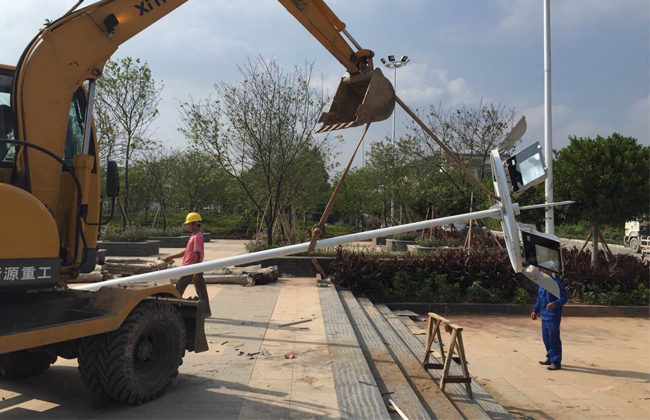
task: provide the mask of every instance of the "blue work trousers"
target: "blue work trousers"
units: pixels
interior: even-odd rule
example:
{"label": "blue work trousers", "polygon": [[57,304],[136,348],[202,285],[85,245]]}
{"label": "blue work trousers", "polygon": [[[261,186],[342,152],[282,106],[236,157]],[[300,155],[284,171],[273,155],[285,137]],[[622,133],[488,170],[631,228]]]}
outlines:
{"label": "blue work trousers", "polygon": [[562,345],[560,337],[560,320],[554,320],[548,321],[542,320],[541,324],[542,326],[542,335],[544,344],[547,351],[546,357],[552,364],[559,365],[561,364],[562,356]]}

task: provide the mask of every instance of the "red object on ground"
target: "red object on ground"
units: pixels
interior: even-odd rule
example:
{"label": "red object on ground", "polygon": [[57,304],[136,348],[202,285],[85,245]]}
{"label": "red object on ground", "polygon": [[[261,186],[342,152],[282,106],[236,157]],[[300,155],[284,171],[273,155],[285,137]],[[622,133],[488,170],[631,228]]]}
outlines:
{"label": "red object on ground", "polygon": [[294,353],[284,354],[285,359],[292,359],[296,357]]}

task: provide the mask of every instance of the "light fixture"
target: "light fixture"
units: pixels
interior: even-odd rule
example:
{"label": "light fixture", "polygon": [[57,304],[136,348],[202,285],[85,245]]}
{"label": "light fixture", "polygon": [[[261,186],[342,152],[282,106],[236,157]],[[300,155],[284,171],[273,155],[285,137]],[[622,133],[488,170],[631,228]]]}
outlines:
{"label": "light fixture", "polygon": [[394,62],[395,61],[395,57],[394,55],[390,55],[389,54],[388,59],[390,62]]}
{"label": "light fixture", "polygon": [[547,177],[547,169],[544,163],[541,147],[538,142],[517,153],[506,161],[507,170],[509,174],[513,193],[520,193],[544,181]]}
{"label": "light fixture", "polygon": [[532,265],[558,274],[562,274],[562,268],[561,247],[559,238],[554,235],[547,234],[535,231],[522,231],[521,234],[524,252],[524,260],[526,264]]}
{"label": "light fixture", "polygon": [[383,64],[386,65],[387,63],[387,61],[383,58],[380,59]]}
{"label": "light fixture", "polygon": [[407,56],[402,56],[401,60],[399,61],[405,62],[409,59],[408,58]]}
{"label": "light fixture", "polygon": [[106,28],[108,35],[109,39],[114,40],[114,32],[115,28],[119,25],[119,21],[115,15],[116,14],[111,14],[107,16],[106,16],[104,20],[104,24]]}

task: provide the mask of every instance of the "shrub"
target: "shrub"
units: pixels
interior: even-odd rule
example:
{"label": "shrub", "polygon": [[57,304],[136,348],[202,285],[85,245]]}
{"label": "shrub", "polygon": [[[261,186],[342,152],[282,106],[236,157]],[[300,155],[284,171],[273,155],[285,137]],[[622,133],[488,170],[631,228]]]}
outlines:
{"label": "shrub", "polygon": [[170,226],[165,230],[161,228],[147,229],[150,236],[155,237],[175,237],[183,235],[189,235],[188,229],[184,226]]}
{"label": "shrub", "polygon": [[518,284],[517,277],[510,267],[510,263],[505,251],[492,249],[470,250],[444,250],[435,254],[417,255],[408,254],[399,256],[375,257],[362,253],[355,253],[339,247],[333,266],[335,270],[334,282],[351,290],[375,299],[384,299],[383,290],[391,287],[395,275],[400,271],[411,272],[421,269],[429,273],[444,275],[448,283],[458,285],[462,295],[474,281],[479,280],[483,286],[490,290],[494,289],[506,297],[510,297]]}
{"label": "shrub", "polygon": [[125,229],[120,228],[122,226],[112,225],[104,227],[101,237],[102,240],[112,242],[141,242],[146,240],[151,237],[174,237],[189,233],[184,226],[178,226],[170,227],[166,230],[159,228],[154,229],[135,225],[136,226],[129,226]]}
{"label": "shrub", "polygon": [[421,234],[420,232],[408,232],[406,233],[393,236],[395,240],[412,241],[416,241],[420,238]]}
{"label": "shrub", "polygon": [[523,287],[518,287],[515,291],[514,296],[512,302],[519,304],[530,304],[536,302],[536,296],[534,296],[527,290]]}
{"label": "shrub", "polygon": [[390,286],[383,290],[383,297],[386,301],[397,302],[429,302],[452,303],[459,302],[461,294],[459,284],[449,284],[445,276],[422,269],[418,269],[413,272],[400,271],[396,273]]}
{"label": "shrub", "polygon": [[[499,249],[444,250],[434,254],[376,255],[348,250],[338,247],[333,265],[335,271],[334,282],[375,300],[406,299],[412,301],[435,302],[448,291],[441,286],[439,276],[444,276],[445,284],[457,286],[461,298],[472,302],[491,303],[503,302],[532,303],[536,298],[524,289],[521,276],[514,273],[506,252]],[[563,281],[567,289],[568,296],[572,301],[609,305],[650,305],[650,264],[631,255],[622,254],[615,256],[611,264],[607,264],[603,251],[599,254],[602,264],[594,270],[590,263],[591,256],[588,251],[578,256],[578,249],[563,249],[564,273]],[[444,298],[457,300],[453,291]],[[426,283],[426,287],[416,285]],[[429,293],[429,289],[436,293]]]}
{"label": "shrub", "polygon": [[594,269],[591,265],[591,252],[587,249],[578,256],[578,248],[563,248],[562,253],[564,268],[564,274],[562,279],[569,297],[580,301],[589,291],[594,294],[614,292],[611,299],[615,300],[616,292],[627,294],[634,292],[639,284],[648,285],[650,281],[650,263],[646,260],[640,260],[633,255],[625,254],[616,255],[611,263],[607,262],[604,251],[599,251],[599,266]]}
{"label": "shrub", "polygon": [[121,229],[121,227],[117,227],[107,226],[102,234],[101,240],[112,242],[139,242],[146,241],[150,235],[149,234],[149,230],[138,226],[130,226],[125,229]]}
{"label": "shrub", "polygon": [[[289,245],[306,242],[310,241],[310,229],[293,227],[289,233],[291,241],[287,240],[278,227],[276,227],[273,232],[273,244],[272,248],[276,248]],[[268,233],[266,229],[262,228],[259,234],[254,235],[252,239],[244,245],[249,253],[269,249],[268,244]]]}
{"label": "shrub", "polygon": [[457,247],[462,246],[461,241],[454,239],[444,239],[432,238],[430,239],[426,239],[418,241],[418,245],[425,247],[432,247],[430,248],[439,247]]}
{"label": "shrub", "polygon": [[496,289],[489,290],[482,286],[480,281],[475,281],[467,288],[466,295],[467,300],[472,303],[506,303],[507,301],[504,296],[502,292]]}

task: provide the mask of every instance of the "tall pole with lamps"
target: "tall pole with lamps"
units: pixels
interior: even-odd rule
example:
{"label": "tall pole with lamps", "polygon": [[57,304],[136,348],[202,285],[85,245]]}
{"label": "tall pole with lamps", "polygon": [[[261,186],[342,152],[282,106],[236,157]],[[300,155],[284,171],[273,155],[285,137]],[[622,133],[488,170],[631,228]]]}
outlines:
{"label": "tall pole with lamps", "polygon": [[[381,57],[381,61],[385,67],[394,69],[394,89],[397,93],[397,69],[406,66],[406,64],[410,62],[410,59],[406,56],[402,56],[401,60],[395,60],[395,55],[389,55],[387,60]],[[392,137],[393,149],[396,145],[396,109],[393,113],[393,118]],[[391,191],[391,223],[394,223],[395,217],[394,199]]]}

